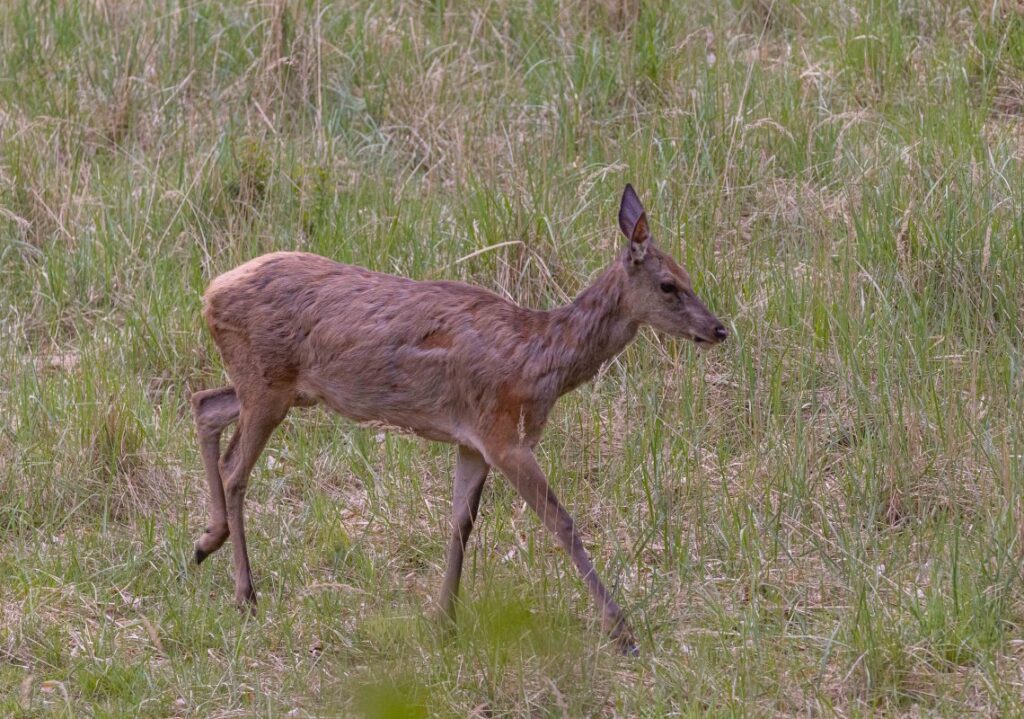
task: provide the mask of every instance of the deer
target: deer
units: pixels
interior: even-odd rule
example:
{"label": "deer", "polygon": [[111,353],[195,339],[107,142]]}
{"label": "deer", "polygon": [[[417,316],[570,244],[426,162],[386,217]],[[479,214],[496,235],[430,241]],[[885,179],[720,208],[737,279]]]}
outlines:
{"label": "deer", "polygon": [[[553,491],[534,453],[550,412],[558,398],[586,382],[633,341],[641,325],[703,345],[715,345],[730,336],[727,329],[694,292],[690,276],[681,265],[654,245],[645,208],[629,183],[621,198],[617,224],[627,240],[613,262],[572,303],[549,310],[526,309],[484,288],[456,281],[421,281],[372,271],[304,252],[277,252],[260,256],[216,277],[205,292],[203,313],[231,384],[194,393],[191,402],[209,494],[209,523],[195,545],[194,562],[198,564],[232,538],[235,601],[239,606],[254,608],[256,599],[245,536],[243,506],[248,478],[271,435],[292,408],[322,405],[353,421],[396,428],[429,440],[456,444],[450,539],[439,601],[441,615],[454,622],[465,549],[477,518],[483,486],[491,469],[496,467],[567,553],[600,612],[602,630],[625,654],[639,654],[635,636],[622,610],[599,577],[572,518]],[[221,432],[236,421],[237,426],[222,455]]]}

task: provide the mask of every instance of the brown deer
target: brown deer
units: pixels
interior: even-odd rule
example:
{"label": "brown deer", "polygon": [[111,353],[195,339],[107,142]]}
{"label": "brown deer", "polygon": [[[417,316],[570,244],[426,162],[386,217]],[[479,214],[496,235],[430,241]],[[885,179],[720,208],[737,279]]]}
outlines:
{"label": "brown deer", "polygon": [[[236,603],[256,603],[244,532],[243,503],[248,477],[270,435],[292,407],[322,404],[355,421],[379,423],[458,446],[452,509],[452,528],[440,601],[443,613],[453,620],[466,543],[475,522],[484,481],[491,467],[499,469],[569,554],[602,613],[602,628],[629,654],[637,651],[631,629],[597,574],[569,515],[554,494],[533,453],[555,400],[586,381],[633,340],[641,324],[709,346],[727,338],[727,330],[694,293],[686,270],[652,244],[645,209],[629,184],[619,205],[619,226],[628,241],[613,263],[571,304],[548,311],[525,309],[487,290],[453,281],[416,281],[343,264],[310,253],[280,252],[260,256],[214,279],[204,295],[204,315],[233,384],[194,394],[191,398],[210,495],[210,523],[195,545],[195,562],[200,563],[232,536]],[[237,419],[239,425],[222,456],[220,450],[221,431]]]}

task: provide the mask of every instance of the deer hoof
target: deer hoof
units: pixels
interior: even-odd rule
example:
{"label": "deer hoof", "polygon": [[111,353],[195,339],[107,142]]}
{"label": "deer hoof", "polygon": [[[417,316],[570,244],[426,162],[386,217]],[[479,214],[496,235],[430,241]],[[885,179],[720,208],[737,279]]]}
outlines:
{"label": "deer hoof", "polygon": [[235,603],[236,608],[243,615],[255,616],[257,612],[257,605],[254,593],[251,598],[239,599],[236,598]]}
{"label": "deer hoof", "polygon": [[240,611],[254,615],[256,613],[257,601],[257,595],[251,584],[247,587],[236,589],[235,598],[235,603]]}
{"label": "deer hoof", "polygon": [[619,642],[619,649],[622,655],[632,658],[638,658],[640,655],[640,650],[638,645],[632,641]]}

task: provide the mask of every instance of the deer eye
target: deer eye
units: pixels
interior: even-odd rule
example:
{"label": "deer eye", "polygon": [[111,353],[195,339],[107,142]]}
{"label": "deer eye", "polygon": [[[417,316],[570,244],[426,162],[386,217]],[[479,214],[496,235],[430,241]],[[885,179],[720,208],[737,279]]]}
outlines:
{"label": "deer eye", "polygon": [[668,282],[663,282],[660,286],[661,290],[666,293],[673,293],[677,291],[677,288],[675,284]]}

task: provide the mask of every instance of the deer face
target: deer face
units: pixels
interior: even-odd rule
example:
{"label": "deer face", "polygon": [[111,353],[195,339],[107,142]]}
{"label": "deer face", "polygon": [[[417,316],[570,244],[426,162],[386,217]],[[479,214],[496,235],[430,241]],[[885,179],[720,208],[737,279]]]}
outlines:
{"label": "deer face", "polygon": [[620,206],[619,227],[629,240],[629,246],[622,256],[628,279],[624,299],[634,319],[673,336],[688,338],[699,344],[717,344],[728,337],[728,331],[720,321],[695,294],[688,273],[675,260],[652,245],[645,211],[631,185],[627,185]]}

